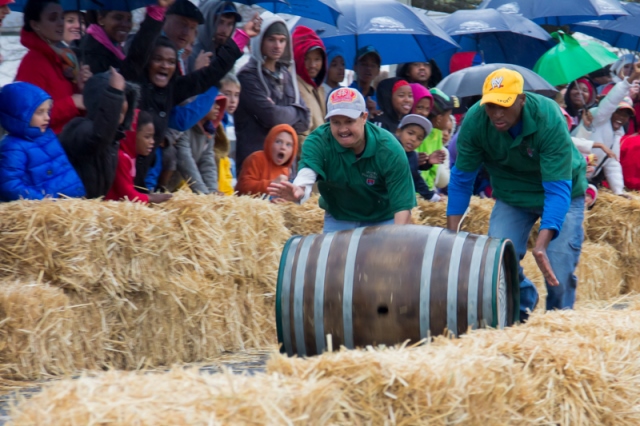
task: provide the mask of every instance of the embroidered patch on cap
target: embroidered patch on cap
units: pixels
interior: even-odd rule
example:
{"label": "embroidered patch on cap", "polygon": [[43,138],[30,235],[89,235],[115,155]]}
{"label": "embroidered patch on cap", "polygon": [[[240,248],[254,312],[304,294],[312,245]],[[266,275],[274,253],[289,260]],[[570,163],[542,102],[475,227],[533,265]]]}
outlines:
{"label": "embroidered patch on cap", "polygon": [[502,84],[504,78],[501,75],[500,77],[496,77],[492,79],[491,80],[491,90],[502,88],[504,87]]}
{"label": "embroidered patch on cap", "polygon": [[357,97],[355,90],[346,88],[336,90],[332,93],[329,100],[331,104],[347,103],[351,103],[355,101]]}

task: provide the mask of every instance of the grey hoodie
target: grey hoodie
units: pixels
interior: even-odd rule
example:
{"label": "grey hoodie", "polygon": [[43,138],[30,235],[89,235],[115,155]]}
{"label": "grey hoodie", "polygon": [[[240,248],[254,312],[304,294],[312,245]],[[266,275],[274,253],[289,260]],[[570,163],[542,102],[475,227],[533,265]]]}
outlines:
{"label": "grey hoodie", "polygon": [[251,40],[251,57],[249,61],[239,72],[237,76],[241,84],[240,101],[234,117],[237,141],[236,160],[238,174],[243,161],[254,152],[262,150],[265,139],[271,128],[279,124],[289,124],[299,133],[303,133],[309,129],[310,123],[310,112],[300,97],[293,59],[293,48],[290,33],[285,51],[279,62],[280,79],[276,78],[270,71],[263,69],[264,61],[261,50],[264,35],[270,26],[277,22],[285,22],[279,17],[275,15],[264,18],[260,34]]}

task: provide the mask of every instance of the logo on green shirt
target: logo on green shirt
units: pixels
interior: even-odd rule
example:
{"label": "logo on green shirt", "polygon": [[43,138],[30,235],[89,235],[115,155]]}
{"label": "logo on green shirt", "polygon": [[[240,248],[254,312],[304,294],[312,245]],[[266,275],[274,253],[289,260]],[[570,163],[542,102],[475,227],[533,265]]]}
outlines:
{"label": "logo on green shirt", "polygon": [[366,184],[370,186],[374,185],[376,182],[377,176],[377,172],[367,171],[362,173],[363,177],[365,177],[366,181]]}

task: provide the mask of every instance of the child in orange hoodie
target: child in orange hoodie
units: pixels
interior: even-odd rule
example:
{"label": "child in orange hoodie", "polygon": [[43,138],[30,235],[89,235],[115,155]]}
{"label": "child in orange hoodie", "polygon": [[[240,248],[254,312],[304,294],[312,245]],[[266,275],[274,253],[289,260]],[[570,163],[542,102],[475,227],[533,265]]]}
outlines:
{"label": "child in orange hoodie", "polygon": [[296,132],[290,125],[280,124],[271,129],[264,142],[264,147],[262,151],[258,151],[250,155],[243,164],[236,188],[239,195],[252,194],[267,194],[267,188],[271,182],[281,182],[289,179],[291,171],[291,166],[297,154],[298,148],[298,137]]}

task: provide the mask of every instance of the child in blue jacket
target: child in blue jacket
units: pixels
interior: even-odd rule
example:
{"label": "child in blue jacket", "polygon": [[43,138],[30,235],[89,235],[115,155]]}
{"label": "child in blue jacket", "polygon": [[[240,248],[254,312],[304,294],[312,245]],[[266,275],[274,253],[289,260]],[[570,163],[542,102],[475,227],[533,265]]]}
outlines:
{"label": "child in blue jacket", "polygon": [[58,198],[62,195],[69,197],[85,197],[85,187],[67,157],[57,137],[49,127],[52,102],[51,98],[45,91],[29,83],[17,82],[3,87],[0,91],[0,124],[8,133],[0,142],[0,201],[11,201],[21,199],[42,199],[46,197]]}

